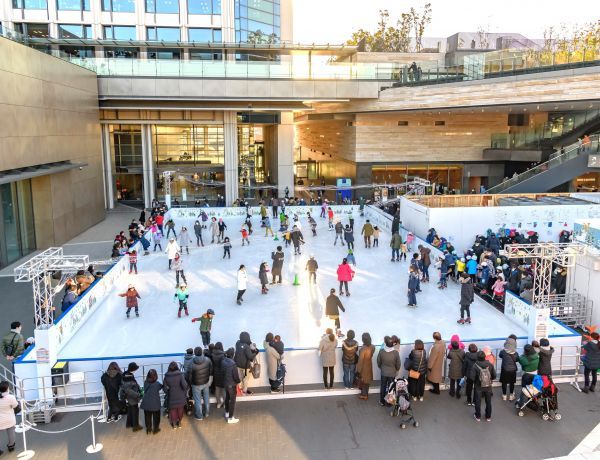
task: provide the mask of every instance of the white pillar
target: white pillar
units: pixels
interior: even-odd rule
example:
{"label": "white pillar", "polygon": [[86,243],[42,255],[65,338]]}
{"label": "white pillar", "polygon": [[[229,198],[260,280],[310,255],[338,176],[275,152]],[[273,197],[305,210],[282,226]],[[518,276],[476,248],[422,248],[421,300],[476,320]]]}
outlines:
{"label": "white pillar", "polygon": [[222,25],[222,38],[223,42],[228,43],[235,43],[235,17],[234,0],[222,0],[221,4],[222,13],[221,17]]}
{"label": "white pillar", "polygon": [[152,150],[152,131],[150,125],[141,125],[141,132],[142,143],[143,175],[144,203],[146,208],[150,208],[155,193],[154,178],[154,164]]}
{"label": "white pillar", "polygon": [[281,112],[281,122],[277,127],[277,161],[278,197],[285,197],[285,188],[289,187],[289,197],[294,196],[294,176],[293,172],[294,158],[294,133],[293,112]]}
{"label": "white pillar", "polygon": [[225,193],[226,203],[229,207],[238,197],[238,145],[237,122],[237,112],[233,111],[224,111],[224,139],[225,159],[224,157]]}
{"label": "white pillar", "polygon": [[104,177],[105,192],[105,202],[108,209],[114,209],[114,186],[112,162],[112,153],[110,143],[110,135],[109,126],[105,124],[102,124],[102,141]]}

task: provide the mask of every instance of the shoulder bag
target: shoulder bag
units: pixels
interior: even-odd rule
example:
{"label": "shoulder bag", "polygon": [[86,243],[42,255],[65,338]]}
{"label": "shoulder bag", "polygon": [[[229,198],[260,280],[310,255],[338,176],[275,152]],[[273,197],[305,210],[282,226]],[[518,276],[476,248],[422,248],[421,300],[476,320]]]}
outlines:
{"label": "shoulder bag", "polygon": [[[413,379],[417,379],[418,380],[420,378],[421,374],[418,370],[415,370],[411,369],[410,371],[409,369],[408,377]],[[424,350],[422,350],[421,358],[420,359],[418,368],[419,370],[422,363],[424,352]]]}

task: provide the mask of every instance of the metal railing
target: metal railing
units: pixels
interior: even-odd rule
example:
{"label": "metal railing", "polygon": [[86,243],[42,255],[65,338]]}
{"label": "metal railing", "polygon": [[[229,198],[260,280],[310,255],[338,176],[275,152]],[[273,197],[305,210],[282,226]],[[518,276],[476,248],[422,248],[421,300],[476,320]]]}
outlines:
{"label": "metal railing", "polygon": [[511,187],[544,172],[559,166],[568,161],[584,153],[598,152],[600,147],[599,136],[595,135],[590,137],[590,143],[587,145],[579,145],[579,143],[572,144],[565,149],[564,153],[559,154],[547,161],[539,164],[495,186],[488,189],[487,193],[492,194],[498,194]]}
{"label": "metal railing", "polygon": [[550,310],[550,315],[567,326],[583,328],[586,325],[591,324],[593,308],[593,302],[582,295],[578,293],[568,293],[570,294],[552,295],[547,302],[547,306]]}

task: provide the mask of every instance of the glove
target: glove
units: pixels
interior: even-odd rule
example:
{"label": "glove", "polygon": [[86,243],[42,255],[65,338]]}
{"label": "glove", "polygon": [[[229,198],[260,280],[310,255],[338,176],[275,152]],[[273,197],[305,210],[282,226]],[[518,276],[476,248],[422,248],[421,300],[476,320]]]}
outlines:
{"label": "glove", "polygon": [[196,318],[194,318],[190,321],[193,323],[196,322]]}

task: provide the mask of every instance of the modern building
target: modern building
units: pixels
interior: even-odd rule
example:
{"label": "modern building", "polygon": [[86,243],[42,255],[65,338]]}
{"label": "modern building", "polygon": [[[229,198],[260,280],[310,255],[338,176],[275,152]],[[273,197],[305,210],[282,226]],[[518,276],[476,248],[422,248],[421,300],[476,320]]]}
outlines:
{"label": "modern building", "polygon": [[[547,157],[553,148],[596,128],[600,106],[599,51],[562,61],[553,55],[549,62],[535,43],[500,33],[486,49],[464,43],[469,34],[457,34],[425,54],[360,53],[356,47],[292,44],[291,0],[237,0],[104,0],[97,2],[62,0],[0,0],[1,35],[0,48],[0,119],[11,121],[0,128],[0,176],[5,230],[0,248],[0,266],[34,249],[62,243],[102,218],[104,209],[121,202],[149,206],[153,198],[163,198],[167,189],[183,204],[223,195],[229,204],[240,198],[251,200],[288,190],[309,197],[298,185],[335,184],[339,178],[362,187],[353,196],[378,194],[371,184],[400,184],[418,176],[454,192],[489,187]],[[585,164],[586,177],[596,181],[599,175]],[[523,50],[504,50],[505,44],[517,41]],[[574,169],[562,184],[583,173]]]}

